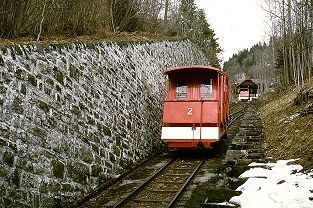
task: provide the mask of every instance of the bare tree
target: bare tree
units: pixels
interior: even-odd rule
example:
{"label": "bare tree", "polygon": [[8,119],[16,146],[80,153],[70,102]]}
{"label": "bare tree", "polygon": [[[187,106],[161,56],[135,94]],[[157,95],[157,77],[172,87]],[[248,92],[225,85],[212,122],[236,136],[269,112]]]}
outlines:
{"label": "bare tree", "polygon": [[45,10],[46,6],[46,0],[44,2],[44,3],[42,12],[40,25],[39,28],[40,26],[39,32],[37,37],[37,41],[39,41],[42,30],[42,26],[44,19]]}
{"label": "bare tree", "polygon": [[[293,83],[299,91],[303,85],[306,79],[310,79],[312,67],[312,41],[313,37],[312,30],[312,1],[282,0],[272,0],[267,2],[267,6],[272,5],[268,10],[272,20],[272,25],[276,25],[273,32],[273,40],[277,40],[274,44],[274,49],[275,47],[277,52],[274,53],[276,59],[276,65],[277,73],[280,78],[281,87],[288,86]],[[277,9],[272,10],[273,7]]]}

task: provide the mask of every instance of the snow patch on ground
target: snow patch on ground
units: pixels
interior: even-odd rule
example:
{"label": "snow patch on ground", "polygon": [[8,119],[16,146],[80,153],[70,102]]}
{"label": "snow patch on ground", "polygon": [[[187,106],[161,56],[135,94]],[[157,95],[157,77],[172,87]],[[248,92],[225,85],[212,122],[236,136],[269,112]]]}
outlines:
{"label": "snow patch on ground", "polygon": [[284,123],[285,124],[289,123],[300,115],[300,113],[296,113],[286,118],[281,118],[283,119],[279,120],[279,123]]}
{"label": "snow patch on ground", "polygon": [[301,165],[291,164],[289,163],[297,161],[295,159],[291,160],[281,160],[274,163],[252,163],[249,165],[251,169],[243,173],[240,177],[249,179],[236,189],[243,192],[240,196],[235,196],[230,199],[230,203],[236,204],[241,206],[241,208],[313,208],[313,170],[305,173],[299,172],[303,169]]}

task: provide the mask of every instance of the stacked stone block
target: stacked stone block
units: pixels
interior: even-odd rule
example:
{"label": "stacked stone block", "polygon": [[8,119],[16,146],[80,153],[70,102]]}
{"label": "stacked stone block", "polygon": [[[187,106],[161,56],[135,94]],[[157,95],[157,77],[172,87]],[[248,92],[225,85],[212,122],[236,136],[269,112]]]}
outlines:
{"label": "stacked stone block", "polygon": [[263,134],[262,129],[262,122],[257,111],[257,106],[255,103],[251,103],[245,112],[242,119],[238,132],[232,140],[228,150],[227,151],[225,156],[224,165],[226,168],[225,172],[228,176],[233,177],[237,177],[246,170],[248,169],[248,165],[253,162],[264,162],[265,158],[264,151],[262,145]]}
{"label": "stacked stone block", "polygon": [[195,45],[187,41],[178,41],[115,43],[91,43],[32,45],[14,45],[0,48],[0,204],[6,207],[55,207],[70,201],[94,188],[103,180],[118,176],[126,168],[144,158],[160,147],[160,134],[162,113],[163,89],[163,80],[162,71],[173,66],[201,64],[208,65],[207,60]]}

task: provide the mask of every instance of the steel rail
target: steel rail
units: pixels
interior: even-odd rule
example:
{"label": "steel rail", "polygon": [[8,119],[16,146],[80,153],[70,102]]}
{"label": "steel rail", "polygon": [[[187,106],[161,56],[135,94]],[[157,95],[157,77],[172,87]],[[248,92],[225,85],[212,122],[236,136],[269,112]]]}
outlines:
{"label": "steel rail", "polygon": [[173,199],[172,199],[168,205],[168,208],[172,207],[173,206],[175,202],[186,187],[189,183],[200,168],[202,165],[206,160],[207,159],[203,159],[197,166],[193,172],[191,174],[183,185],[180,189],[175,195]]}
{"label": "steel rail", "polygon": [[[248,107],[247,103],[246,105],[244,105],[243,109],[240,110],[236,112],[230,114],[230,118],[231,118],[229,122],[227,127],[230,127],[234,121],[235,121],[242,116],[245,115],[245,111],[246,111]],[[232,118],[236,115],[239,114],[239,115],[234,118]]]}
{"label": "steel rail", "polygon": [[126,203],[131,198],[137,193],[139,192],[142,187],[143,187],[153,179],[162,171],[167,167],[173,162],[177,159],[172,159],[168,162],[161,168],[151,176],[147,179],[134,190],[125,197],[114,206],[114,208],[116,208],[120,207]]}
{"label": "steel rail", "polygon": [[246,112],[242,113],[238,116],[230,120],[228,124],[228,127],[230,127],[234,121],[235,121],[242,116],[246,114],[244,113]]}
{"label": "steel rail", "polygon": [[230,114],[230,117],[242,112],[243,111],[244,111],[248,108],[248,104],[243,105],[243,108],[242,109],[237,111],[238,112],[234,112]]}

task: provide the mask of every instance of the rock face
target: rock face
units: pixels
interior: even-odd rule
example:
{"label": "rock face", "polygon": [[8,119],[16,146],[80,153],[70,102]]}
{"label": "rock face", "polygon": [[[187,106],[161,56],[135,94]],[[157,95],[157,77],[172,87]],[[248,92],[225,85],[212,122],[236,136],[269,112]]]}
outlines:
{"label": "rock face", "polygon": [[184,65],[207,65],[208,61],[196,46],[188,41],[179,41],[112,43],[91,43],[36,45],[16,45],[0,48],[0,204],[6,207],[52,207],[73,200],[78,196],[89,191],[98,185],[101,179],[116,177],[122,172],[124,168],[137,162],[147,156],[160,147],[160,135],[162,112],[163,88],[163,80],[162,71],[168,67]]}

